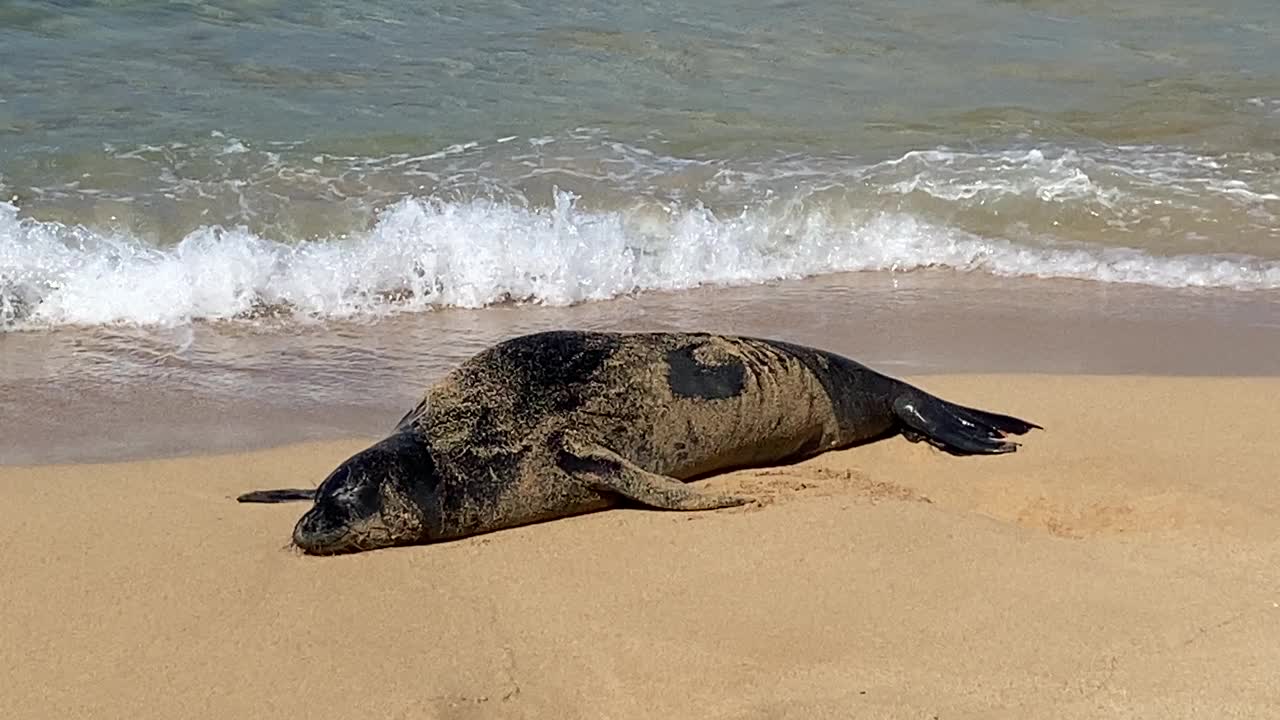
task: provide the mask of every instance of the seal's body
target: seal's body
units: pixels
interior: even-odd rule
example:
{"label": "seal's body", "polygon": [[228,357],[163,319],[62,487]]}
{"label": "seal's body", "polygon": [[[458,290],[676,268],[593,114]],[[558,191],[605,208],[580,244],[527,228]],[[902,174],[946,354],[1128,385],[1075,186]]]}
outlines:
{"label": "seal's body", "polygon": [[296,526],[293,541],[306,552],[325,554],[451,539],[604,508],[624,500],[659,509],[700,510],[743,504],[746,498],[707,493],[683,484],[689,478],[738,467],[787,462],[900,432],[958,454],[991,454],[1016,450],[1005,433],[1021,434],[1039,426],[1019,419],[955,405],[833,353],[774,340],[702,334],[553,331],[517,337],[480,352],[437,383],[386,439],[349,459],[314,491],[264,491],[240,496],[243,502],[315,499],[315,504]]}

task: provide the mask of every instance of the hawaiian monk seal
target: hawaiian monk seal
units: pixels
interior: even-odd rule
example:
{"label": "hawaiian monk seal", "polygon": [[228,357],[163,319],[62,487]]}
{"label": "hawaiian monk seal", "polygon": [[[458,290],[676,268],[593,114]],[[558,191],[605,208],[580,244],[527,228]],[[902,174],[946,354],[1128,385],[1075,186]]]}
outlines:
{"label": "hawaiian monk seal", "polygon": [[1012,452],[1018,445],[1003,438],[1041,427],[1017,418],[958,406],[831,352],[773,340],[694,333],[627,333],[552,331],[511,338],[479,353],[435,383],[388,437],[345,461],[314,490],[259,491],[238,497],[243,502],[315,501],[295,526],[292,542],[309,554],[331,554],[446,540],[602,509],[626,500],[652,508],[691,511],[749,503],[749,498],[710,493],[685,484],[685,479],[732,468],[792,461],[900,432],[958,455]]}

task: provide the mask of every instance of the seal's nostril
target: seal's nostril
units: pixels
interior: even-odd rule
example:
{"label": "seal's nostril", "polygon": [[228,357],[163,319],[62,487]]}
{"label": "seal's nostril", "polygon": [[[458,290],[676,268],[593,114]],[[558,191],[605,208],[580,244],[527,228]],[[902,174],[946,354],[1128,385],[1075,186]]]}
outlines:
{"label": "seal's nostril", "polygon": [[305,551],[312,551],[318,549],[328,534],[324,532],[323,521],[313,510],[305,513],[295,526],[293,533],[293,543]]}
{"label": "seal's nostril", "polygon": [[295,546],[310,554],[329,554],[339,551],[349,543],[350,525],[345,515],[336,518],[333,509],[319,506],[313,508],[301,517],[295,526],[292,537]]}

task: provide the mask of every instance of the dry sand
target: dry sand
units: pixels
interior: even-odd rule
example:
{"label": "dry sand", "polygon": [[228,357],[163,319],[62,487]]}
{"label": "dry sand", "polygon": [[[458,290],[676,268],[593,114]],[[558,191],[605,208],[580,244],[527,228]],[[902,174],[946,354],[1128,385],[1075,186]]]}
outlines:
{"label": "dry sand", "polygon": [[957,459],[897,438],[779,469],[734,473],[707,482],[756,493],[767,501],[760,507],[695,514],[616,510],[444,544],[332,558],[304,558],[284,546],[302,506],[239,506],[231,497],[247,489],[313,483],[367,438],[224,456],[95,465],[0,468],[2,718],[844,718],[1275,718],[1280,710],[1280,380],[1061,376],[916,377],[923,386],[956,401],[1019,414],[1047,425],[1014,456]]}

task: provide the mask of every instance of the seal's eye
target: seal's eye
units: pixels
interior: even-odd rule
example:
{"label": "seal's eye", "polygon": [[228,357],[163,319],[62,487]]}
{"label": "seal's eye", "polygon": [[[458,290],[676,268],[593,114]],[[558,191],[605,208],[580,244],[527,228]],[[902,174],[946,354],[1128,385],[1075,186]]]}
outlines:
{"label": "seal's eye", "polygon": [[381,509],[380,483],[367,473],[360,473],[357,478],[353,478],[334,493],[334,501],[347,508],[353,518],[365,517],[378,513]]}
{"label": "seal's eye", "polygon": [[380,482],[377,475],[362,467],[358,461],[350,461],[337,469],[323,484],[317,496],[317,505],[328,505],[332,511],[341,513],[348,522],[373,515],[379,512],[381,508]]}

